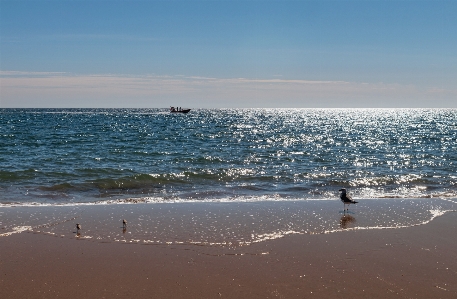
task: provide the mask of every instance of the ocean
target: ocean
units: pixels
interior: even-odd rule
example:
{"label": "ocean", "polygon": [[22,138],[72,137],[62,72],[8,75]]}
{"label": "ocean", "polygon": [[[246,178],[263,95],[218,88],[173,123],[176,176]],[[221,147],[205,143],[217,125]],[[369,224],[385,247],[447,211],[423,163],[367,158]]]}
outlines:
{"label": "ocean", "polygon": [[[172,114],[166,109],[0,109],[0,238],[26,232],[64,238],[84,239],[96,242],[119,242],[149,245],[195,245],[207,253],[216,247],[231,250],[293,234],[325,234],[348,230],[395,229],[427,224],[435,218],[457,210],[457,109],[194,109],[187,114]],[[359,203],[344,210],[337,191],[344,187]],[[122,219],[128,220],[127,229],[122,224]],[[75,231],[76,222],[83,227]]]}
{"label": "ocean", "polygon": [[457,109],[193,109],[187,114],[172,114],[166,109],[0,109],[0,206],[35,205],[66,205],[102,203],[197,202],[293,201],[300,200],[338,199],[338,189],[345,187],[354,198],[457,198]]}

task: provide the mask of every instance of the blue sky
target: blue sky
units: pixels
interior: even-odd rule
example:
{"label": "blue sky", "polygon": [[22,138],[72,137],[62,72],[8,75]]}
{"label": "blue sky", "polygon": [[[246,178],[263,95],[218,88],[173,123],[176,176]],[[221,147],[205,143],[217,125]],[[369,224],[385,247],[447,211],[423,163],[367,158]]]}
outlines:
{"label": "blue sky", "polygon": [[108,1],[62,0],[58,1],[22,0],[8,1],[0,0],[0,107],[167,107],[171,105],[191,107],[304,107],[457,107],[457,1],[344,1],[261,1]]}

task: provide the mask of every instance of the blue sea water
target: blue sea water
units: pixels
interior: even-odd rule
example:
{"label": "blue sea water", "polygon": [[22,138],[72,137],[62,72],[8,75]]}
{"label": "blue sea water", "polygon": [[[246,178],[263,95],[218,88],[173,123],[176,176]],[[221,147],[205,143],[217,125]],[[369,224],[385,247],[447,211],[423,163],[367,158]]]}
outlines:
{"label": "blue sea water", "polygon": [[457,109],[193,109],[189,114],[170,114],[167,109],[0,109],[0,205],[48,205],[131,202],[253,201],[275,200],[338,199],[338,189],[345,187],[354,198],[457,198]]}

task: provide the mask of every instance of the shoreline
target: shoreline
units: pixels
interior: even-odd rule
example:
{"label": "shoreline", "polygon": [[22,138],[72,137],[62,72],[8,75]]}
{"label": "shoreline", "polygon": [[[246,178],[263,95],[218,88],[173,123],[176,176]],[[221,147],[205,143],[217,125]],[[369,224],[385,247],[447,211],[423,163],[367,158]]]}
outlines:
{"label": "shoreline", "polygon": [[[176,244],[217,245],[225,247],[237,247],[284,237],[293,234],[314,234],[337,233],[346,230],[371,230],[391,228],[403,228],[426,224],[447,211],[456,211],[457,201],[444,199],[364,199],[347,211],[343,211],[341,202],[337,200],[313,201],[306,200],[300,201],[225,202],[149,203],[100,205],[52,206],[21,206],[0,208],[0,238],[26,231],[70,238],[76,238],[75,224],[79,223],[83,226],[76,236],[80,239],[91,239],[95,241],[155,244]],[[125,229],[122,224],[122,219],[126,219],[128,224]]]}
{"label": "shoreline", "polygon": [[98,243],[82,240],[69,239],[29,232],[0,239],[1,254],[0,263],[0,296],[4,298],[111,298],[115,297],[156,298],[340,298],[348,296],[355,298],[454,298],[457,294],[457,240],[454,235],[457,228],[457,213],[449,212],[425,225],[406,228],[368,231],[347,231],[336,234],[306,235],[291,235],[284,238],[253,244],[243,254],[225,253],[222,248],[185,245],[151,245],[108,243]]}

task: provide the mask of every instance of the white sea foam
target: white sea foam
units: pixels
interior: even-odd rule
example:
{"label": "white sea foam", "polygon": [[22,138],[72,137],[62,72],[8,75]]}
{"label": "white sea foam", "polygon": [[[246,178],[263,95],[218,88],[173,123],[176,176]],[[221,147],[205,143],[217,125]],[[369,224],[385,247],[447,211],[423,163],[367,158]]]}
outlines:
{"label": "white sea foam", "polygon": [[12,228],[12,231],[0,234],[0,237],[10,236],[10,235],[18,233],[21,233],[25,231],[29,231],[33,229],[32,228],[31,226],[17,226]]}

